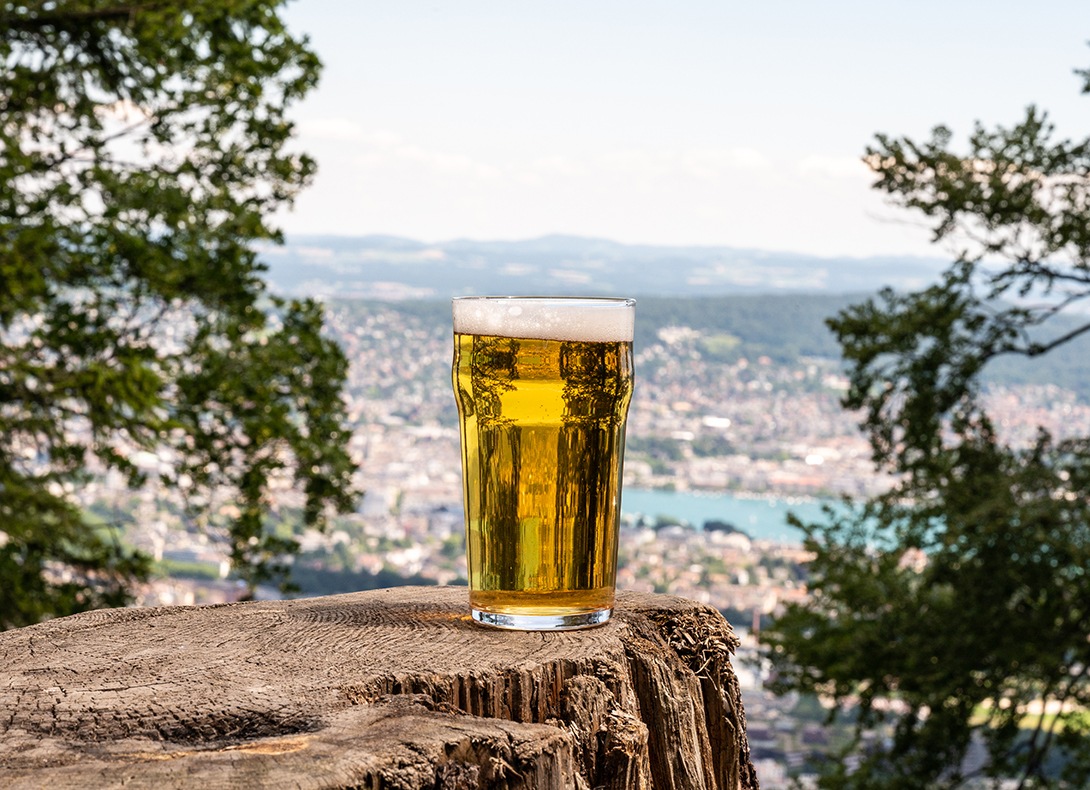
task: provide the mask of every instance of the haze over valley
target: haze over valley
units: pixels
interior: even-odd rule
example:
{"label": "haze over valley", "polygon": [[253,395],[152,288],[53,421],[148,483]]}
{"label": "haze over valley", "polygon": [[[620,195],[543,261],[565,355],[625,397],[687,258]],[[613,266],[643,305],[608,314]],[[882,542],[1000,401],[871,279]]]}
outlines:
{"label": "haze over valley", "polygon": [[520,241],[477,241],[461,239],[432,244],[393,236],[291,236],[283,247],[262,248],[262,260],[269,266],[268,279],[275,288],[289,295],[377,299],[445,299],[455,295],[498,293],[696,296],[761,293],[853,293],[874,291],[886,284],[899,289],[918,288],[934,280],[947,263],[941,258],[894,257],[832,258],[726,247],[628,245],[603,239],[555,235]]}

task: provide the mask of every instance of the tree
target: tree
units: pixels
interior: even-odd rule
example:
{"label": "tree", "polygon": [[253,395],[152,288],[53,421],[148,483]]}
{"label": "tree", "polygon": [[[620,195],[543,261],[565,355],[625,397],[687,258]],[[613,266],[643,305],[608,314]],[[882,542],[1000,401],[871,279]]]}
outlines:
{"label": "tree", "polygon": [[331,509],[347,509],[353,500],[342,395],[347,363],[337,346],[322,334],[322,308],[309,301],[289,301],[268,294],[254,245],[282,241],[269,218],[310,181],[315,165],[290,149],[293,127],[285,111],[315,84],[321,64],[305,42],[286,30],[276,0],[135,0],[36,0],[0,4],[0,350],[0,629],[127,600],[129,584],[147,571],[147,559],[119,545],[114,532],[90,528],[74,495],[97,474],[122,472],[135,486],[153,474],[186,496],[191,521],[225,540],[236,572],[252,586],[283,571],[279,561],[297,547],[265,528],[271,488],[294,483],[305,523],[322,526]]}
{"label": "tree", "polygon": [[[983,374],[1000,357],[1038,358],[1090,332],[1090,320],[1073,309],[1090,298],[1090,141],[1058,140],[1046,114],[1031,106],[1019,124],[988,130],[978,123],[960,154],[949,130],[939,126],[925,143],[879,135],[865,156],[880,189],[899,205],[923,213],[937,241],[954,245],[958,256],[937,284],[910,294],[885,290],[828,321],[842,347],[851,380],[844,406],[860,410],[876,464],[894,477],[892,491],[843,513],[829,511],[822,523],[801,524],[814,557],[809,567],[812,596],[807,603],[789,607],[764,636],[781,688],[827,695],[857,716],[852,761],[832,761],[820,780],[825,787],[955,787],[972,778],[1016,777],[1018,786],[1086,786],[1090,773],[1090,436],[1054,437],[1042,428],[1028,447],[1006,440],[985,408]],[[889,740],[862,737],[879,724],[890,727]],[[984,746],[988,760],[965,760],[973,744]],[[1080,73],[1090,92],[1090,71]]]}

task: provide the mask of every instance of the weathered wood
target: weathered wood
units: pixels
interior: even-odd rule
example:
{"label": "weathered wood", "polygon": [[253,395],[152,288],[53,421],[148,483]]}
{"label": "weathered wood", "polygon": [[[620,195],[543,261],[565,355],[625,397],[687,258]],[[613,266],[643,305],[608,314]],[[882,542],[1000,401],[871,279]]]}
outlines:
{"label": "weathered wood", "polygon": [[7,787],[125,787],[475,788],[632,788],[686,790],[757,787],[746,740],[744,712],[730,659],[737,640],[719,612],[680,598],[621,592],[614,620],[601,628],[563,633],[524,633],[485,629],[469,621],[465,589],[416,587],[301,600],[212,606],[108,610],[74,616],[0,634],[0,785]]}

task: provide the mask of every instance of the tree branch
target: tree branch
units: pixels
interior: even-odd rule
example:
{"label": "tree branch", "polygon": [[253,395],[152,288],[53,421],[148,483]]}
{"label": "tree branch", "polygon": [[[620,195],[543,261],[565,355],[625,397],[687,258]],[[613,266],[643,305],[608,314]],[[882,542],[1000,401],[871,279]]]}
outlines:
{"label": "tree branch", "polygon": [[1090,322],[1089,322],[1046,343],[1035,343],[1023,350],[1018,351],[1029,357],[1034,357],[1042,355],[1061,345],[1062,345],[1090,331]]}

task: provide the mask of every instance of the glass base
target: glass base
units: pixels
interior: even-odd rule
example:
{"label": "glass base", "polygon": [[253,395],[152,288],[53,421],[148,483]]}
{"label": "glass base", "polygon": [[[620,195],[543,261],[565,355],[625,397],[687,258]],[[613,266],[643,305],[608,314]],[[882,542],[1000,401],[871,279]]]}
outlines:
{"label": "glass base", "polygon": [[518,615],[483,611],[473,608],[471,611],[473,620],[484,625],[510,630],[543,631],[574,630],[595,627],[606,623],[612,615],[612,608],[575,614],[553,615]]}

